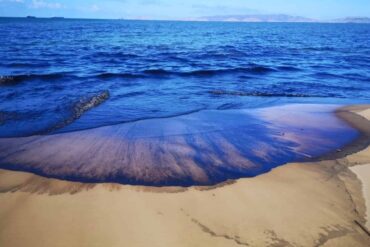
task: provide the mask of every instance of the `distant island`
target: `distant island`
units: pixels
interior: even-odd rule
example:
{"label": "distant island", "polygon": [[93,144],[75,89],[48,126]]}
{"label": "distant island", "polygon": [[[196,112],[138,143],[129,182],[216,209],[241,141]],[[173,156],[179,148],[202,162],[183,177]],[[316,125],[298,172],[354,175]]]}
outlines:
{"label": "distant island", "polygon": [[370,18],[366,17],[348,17],[346,18],[334,20],[334,22],[341,23],[370,23]]}
{"label": "distant island", "polygon": [[298,16],[293,16],[281,14],[276,14],[274,15],[231,15],[215,16],[211,16],[201,17],[197,20],[204,21],[219,21],[238,22],[316,22],[317,20],[309,18]]}
{"label": "distant island", "polygon": [[331,23],[370,23],[370,18],[366,17],[348,17],[339,19],[329,20],[322,20],[310,18],[299,16],[295,16],[283,14],[273,14],[269,15],[267,14],[263,14],[259,15],[255,14],[256,15],[230,15],[208,16],[196,18],[193,20],[200,21],[210,21],[233,22],[305,22],[310,23],[314,22]]}
{"label": "distant island", "polygon": [[65,19],[64,17],[57,17],[59,16],[53,17],[42,17],[30,16],[26,16],[27,19],[39,19],[37,18],[46,19],[52,19],[56,20]]}

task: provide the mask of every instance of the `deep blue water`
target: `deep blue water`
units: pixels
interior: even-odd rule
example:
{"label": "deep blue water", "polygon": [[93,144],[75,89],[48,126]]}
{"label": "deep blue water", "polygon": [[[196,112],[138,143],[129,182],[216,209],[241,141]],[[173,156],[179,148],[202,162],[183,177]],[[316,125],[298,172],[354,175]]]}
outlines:
{"label": "deep blue water", "polygon": [[244,23],[213,23],[104,20],[40,20],[0,18],[0,137],[24,136],[84,129],[143,119],[172,116],[205,109],[232,109],[251,108],[289,103],[328,103],[345,104],[370,102],[370,25],[362,24]]}

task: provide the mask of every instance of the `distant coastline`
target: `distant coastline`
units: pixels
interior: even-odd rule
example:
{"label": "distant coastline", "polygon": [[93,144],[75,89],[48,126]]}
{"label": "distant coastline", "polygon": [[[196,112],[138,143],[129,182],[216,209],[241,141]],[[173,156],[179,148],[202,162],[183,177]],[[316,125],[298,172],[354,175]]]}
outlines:
{"label": "distant coastline", "polygon": [[[27,19],[66,19],[63,17],[43,17],[29,16],[24,17]],[[21,17],[0,17],[1,18],[23,18]]]}
{"label": "distant coastline", "polygon": [[303,23],[301,22],[314,23],[370,23],[370,17],[349,17],[341,18],[330,20],[323,20],[310,18],[299,16],[295,16],[280,14],[276,14],[274,15],[235,15],[213,16],[208,16],[199,18],[200,21],[214,21],[237,22],[294,22],[298,22]]}
{"label": "distant coastline", "polygon": [[336,23],[351,24],[355,23],[360,24],[370,24],[370,17],[349,17],[326,20],[316,19],[299,16],[286,15],[282,14],[275,14],[273,15],[229,15],[207,16],[190,18],[180,19],[146,19],[124,18],[115,19],[95,18],[79,18],[57,17],[59,16],[51,17],[39,17],[30,15],[23,17],[12,17],[0,16],[1,19],[7,18],[28,19],[40,19],[63,20],[67,19],[70,20],[76,19],[97,20],[116,20],[139,21],[168,21],[201,22],[224,22],[257,23]]}

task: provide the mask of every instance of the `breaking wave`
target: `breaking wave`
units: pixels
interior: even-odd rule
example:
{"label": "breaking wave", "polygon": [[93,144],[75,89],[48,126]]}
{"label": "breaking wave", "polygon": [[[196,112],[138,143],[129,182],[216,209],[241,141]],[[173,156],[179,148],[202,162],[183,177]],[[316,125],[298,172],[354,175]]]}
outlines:
{"label": "breaking wave", "polygon": [[101,79],[122,78],[133,78],[158,77],[174,76],[183,77],[208,77],[221,75],[232,74],[236,73],[237,74],[264,74],[277,71],[279,70],[274,68],[263,66],[252,66],[254,67],[240,68],[218,69],[192,70],[194,71],[171,71],[163,69],[149,69],[136,73],[104,73],[96,75],[96,77]]}

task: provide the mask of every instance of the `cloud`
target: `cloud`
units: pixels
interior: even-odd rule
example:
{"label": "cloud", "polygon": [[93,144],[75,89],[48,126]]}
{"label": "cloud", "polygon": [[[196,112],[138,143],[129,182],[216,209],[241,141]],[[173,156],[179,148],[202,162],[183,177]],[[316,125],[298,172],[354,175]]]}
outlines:
{"label": "cloud", "polygon": [[31,8],[38,9],[44,8],[51,9],[59,9],[63,8],[63,5],[61,3],[55,2],[48,2],[41,0],[33,0],[29,7]]}

